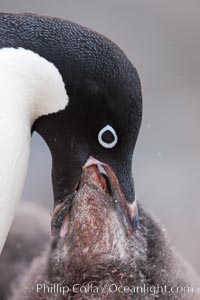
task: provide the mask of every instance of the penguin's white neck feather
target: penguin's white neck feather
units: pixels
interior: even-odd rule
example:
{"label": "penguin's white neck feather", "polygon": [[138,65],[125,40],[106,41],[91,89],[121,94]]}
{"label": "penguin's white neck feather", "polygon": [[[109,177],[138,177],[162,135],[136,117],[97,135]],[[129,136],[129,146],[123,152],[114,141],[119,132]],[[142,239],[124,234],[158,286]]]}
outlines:
{"label": "penguin's white neck feather", "polygon": [[65,108],[68,103],[68,99],[62,78],[58,70],[54,65],[30,50],[9,48],[4,48],[0,50],[0,254],[15,214],[16,207],[21,195],[25,180],[28,166],[30,149],[31,127],[35,120],[41,116],[57,112]]}

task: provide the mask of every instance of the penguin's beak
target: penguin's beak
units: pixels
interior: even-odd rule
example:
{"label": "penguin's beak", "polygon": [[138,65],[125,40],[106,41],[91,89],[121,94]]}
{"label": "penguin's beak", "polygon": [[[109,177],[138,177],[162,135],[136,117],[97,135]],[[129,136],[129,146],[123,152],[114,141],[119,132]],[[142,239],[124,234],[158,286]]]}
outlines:
{"label": "penguin's beak", "polygon": [[[101,215],[106,205],[108,211],[109,210],[115,211],[121,220],[126,232],[128,238],[131,236],[133,228],[132,223],[137,210],[135,201],[131,204],[128,203],[121,189],[116,175],[110,166],[92,157],[90,157],[82,168],[82,174],[80,179],[77,183],[72,194],[68,196],[66,200],[61,204],[57,205],[54,210],[51,223],[52,235],[63,237],[67,235],[70,229],[70,225],[76,218],[83,219],[85,212],[89,207],[93,207],[89,214],[91,214],[91,220],[94,216],[94,214]],[[104,214],[99,226],[101,226],[103,219],[109,217]],[[85,208],[83,209],[84,204]]]}

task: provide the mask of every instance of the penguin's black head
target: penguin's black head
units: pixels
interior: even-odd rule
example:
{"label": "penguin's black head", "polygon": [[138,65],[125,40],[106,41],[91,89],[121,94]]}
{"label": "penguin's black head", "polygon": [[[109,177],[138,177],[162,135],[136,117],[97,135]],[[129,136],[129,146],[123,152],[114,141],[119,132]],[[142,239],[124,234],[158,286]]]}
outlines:
{"label": "penguin's black head", "polygon": [[47,143],[51,152],[53,164],[52,169],[52,176],[55,206],[62,204],[67,199],[70,204],[71,198],[79,183],[82,172],[82,169],[89,157],[93,158],[111,167],[118,179],[120,188],[128,203],[135,201],[134,186],[132,176],[132,157],[141,122],[142,112],[142,101],[139,77],[136,70],[123,52],[116,45],[106,38],[88,29],[74,23],[54,18],[43,17],[32,15],[6,15],[1,18],[1,28],[5,28],[7,34],[3,31],[1,46],[23,47],[38,53],[54,64],[58,69],[64,81],[69,103],[63,111],[40,117],[35,123],[32,129],[39,133]]}
{"label": "penguin's black head", "polygon": [[[101,82],[91,79],[84,78],[77,82],[75,87],[68,93],[69,97],[69,104],[65,110],[59,113],[49,116],[41,118],[36,125],[36,129],[44,138],[47,142],[51,151],[53,160],[53,166],[52,173],[55,201],[55,205],[63,202],[71,195],[77,186],[82,172],[82,168],[90,156],[102,162],[108,164],[114,171],[119,181],[122,190],[128,202],[132,203],[135,198],[131,167],[132,167],[132,156],[139,128],[141,116],[139,109],[140,105],[136,101],[141,99],[134,99],[131,90],[126,94],[122,91],[130,88],[126,86],[121,86],[121,93],[114,90],[110,92]],[[42,122],[42,126],[40,130],[40,122]]]}

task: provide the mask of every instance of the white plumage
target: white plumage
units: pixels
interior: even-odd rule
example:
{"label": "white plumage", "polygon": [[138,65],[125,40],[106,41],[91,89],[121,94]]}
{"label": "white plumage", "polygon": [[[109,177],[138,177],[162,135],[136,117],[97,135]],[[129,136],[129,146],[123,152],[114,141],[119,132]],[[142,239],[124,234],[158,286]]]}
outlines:
{"label": "white plumage", "polygon": [[65,108],[68,103],[68,99],[62,78],[57,68],[51,63],[34,52],[20,48],[16,49],[12,48],[4,48],[0,50],[0,184],[0,254],[4,244],[15,214],[16,207],[21,195],[25,180],[28,166],[30,149],[31,127],[35,120],[41,116],[56,112]]}

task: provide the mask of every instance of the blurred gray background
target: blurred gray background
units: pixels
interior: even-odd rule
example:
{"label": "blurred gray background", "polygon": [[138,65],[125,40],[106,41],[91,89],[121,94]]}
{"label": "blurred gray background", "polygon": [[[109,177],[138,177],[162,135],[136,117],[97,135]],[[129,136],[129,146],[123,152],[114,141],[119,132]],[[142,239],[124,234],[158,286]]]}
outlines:
{"label": "blurred gray background", "polygon": [[[200,193],[200,161],[199,157],[200,149],[200,138],[199,134],[200,122],[200,2],[196,0],[150,0],[83,0],[33,0],[0,0],[0,10],[7,12],[31,12],[60,17],[74,21],[91,28],[107,36],[121,47],[136,67],[140,75],[143,92],[144,111],[142,127],[134,155],[133,169],[137,198],[160,219],[166,228],[171,239],[181,253],[191,262],[198,272],[200,272],[200,261],[199,257],[200,247],[200,221],[199,217],[200,207],[199,197]],[[22,199],[41,202],[51,211],[53,202],[50,174],[51,166],[51,158],[47,147],[38,135],[34,134],[32,141],[32,151],[29,172]]]}

